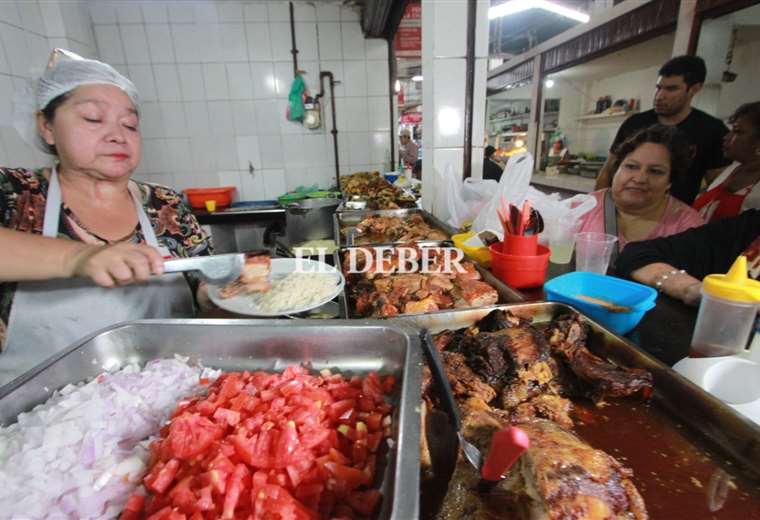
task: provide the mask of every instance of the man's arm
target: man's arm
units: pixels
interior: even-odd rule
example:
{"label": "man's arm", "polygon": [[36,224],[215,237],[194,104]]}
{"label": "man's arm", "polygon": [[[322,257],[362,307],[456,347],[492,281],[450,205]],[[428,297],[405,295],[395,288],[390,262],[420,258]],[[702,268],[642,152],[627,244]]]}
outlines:
{"label": "man's arm", "polygon": [[611,151],[607,157],[606,161],[600,170],[599,174],[596,180],[595,189],[598,190],[610,187],[611,185],[613,174],[615,172],[612,172],[614,162],[616,161],[616,156]]}

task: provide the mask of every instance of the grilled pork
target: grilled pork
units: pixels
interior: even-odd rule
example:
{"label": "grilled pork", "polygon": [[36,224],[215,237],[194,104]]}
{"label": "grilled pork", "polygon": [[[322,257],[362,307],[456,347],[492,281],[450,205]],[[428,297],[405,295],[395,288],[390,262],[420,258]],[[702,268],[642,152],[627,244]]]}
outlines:
{"label": "grilled pork", "polygon": [[234,280],[219,289],[219,293],[220,297],[225,299],[230,298],[239,294],[251,294],[261,292],[267,292],[271,287],[268,277],[270,272],[271,263],[269,255],[259,254],[246,254],[245,261],[241,274]]}
{"label": "grilled pork", "polygon": [[[464,457],[460,455],[438,518],[442,520],[524,518],[535,520],[558,520],[573,519],[596,520],[643,520],[648,518],[643,500],[631,480],[632,471],[604,452],[593,448],[566,429],[551,421],[533,420],[519,425],[528,435],[532,445],[511,469],[506,477],[493,488],[484,488],[480,483],[479,474]],[[493,433],[508,425],[499,414],[481,412],[469,414],[464,420],[463,429],[464,436],[486,453]]]}

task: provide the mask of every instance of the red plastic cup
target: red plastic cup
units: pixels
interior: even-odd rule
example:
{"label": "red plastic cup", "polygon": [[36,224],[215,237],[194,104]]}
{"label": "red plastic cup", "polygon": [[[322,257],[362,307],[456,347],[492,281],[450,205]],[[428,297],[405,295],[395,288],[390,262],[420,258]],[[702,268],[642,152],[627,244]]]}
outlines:
{"label": "red plastic cup", "polygon": [[533,256],[537,255],[538,249],[538,235],[512,235],[506,234],[503,244],[501,252],[512,255],[521,256]]}
{"label": "red plastic cup", "polygon": [[492,254],[491,269],[494,275],[511,287],[518,289],[542,286],[545,280],[549,261],[550,249],[544,246],[537,245],[537,255],[513,255],[502,252],[502,242],[492,244],[489,248]]}

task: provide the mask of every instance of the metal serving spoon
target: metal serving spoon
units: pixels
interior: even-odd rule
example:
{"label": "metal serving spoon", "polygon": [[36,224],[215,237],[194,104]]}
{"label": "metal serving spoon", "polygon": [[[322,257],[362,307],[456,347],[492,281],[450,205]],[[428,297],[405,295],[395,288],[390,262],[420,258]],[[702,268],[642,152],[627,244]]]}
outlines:
{"label": "metal serving spoon", "polygon": [[247,253],[238,253],[234,254],[226,254],[168,260],[164,262],[164,273],[171,273],[193,271],[197,271],[200,278],[208,283],[216,285],[222,285],[234,280],[241,274],[244,266]]}
{"label": "metal serving spoon", "polygon": [[507,427],[493,434],[488,457],[484,459],[483,455],[477,447],[465,439],[461,431],[461,413],[454,397],[441,360],[431,338],[428,330],[424,329],[420,333],[421,341],[428,359],[432,377],[439,388],[444,407],[449,415],[466,459],[478,471],[484,481],[491,483],[499,481],[508,470],[529,446],[529,439],[525,432],[516,427]]}

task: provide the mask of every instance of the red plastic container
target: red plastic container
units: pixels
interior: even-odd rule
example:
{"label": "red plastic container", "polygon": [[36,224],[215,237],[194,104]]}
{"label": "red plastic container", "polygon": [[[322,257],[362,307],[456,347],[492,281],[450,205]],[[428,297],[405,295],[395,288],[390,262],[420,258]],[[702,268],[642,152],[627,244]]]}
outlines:
{"label": "red plastic container", "polygon": [[538,254],[538,235],[511,235],[509,234],[505,236],[505,240],[502,247],[501,252],[511,255],[524,256],[534,256]]}
{"label": "red plastic container", "polygon": [[191,188],[183,190],[187,197],[191,208],[198,209],[205,209],[205,202],[211,200],[215,200],[217,208],[222,208],[229,207],[232,202],[232,197],[236,189],[234,186],[225,186],[227,187],[204,188]]}
{"label": "red plastic container", "polygon": [[489,248],[492,256],[491,269],[494,275],[511,287],[516,289],[538,287],[544,284],[548,267],[550,253],[550,249],[544,246],[537,245],[537,255],[515,255],[502,253],[502,242],[492,244]]}

